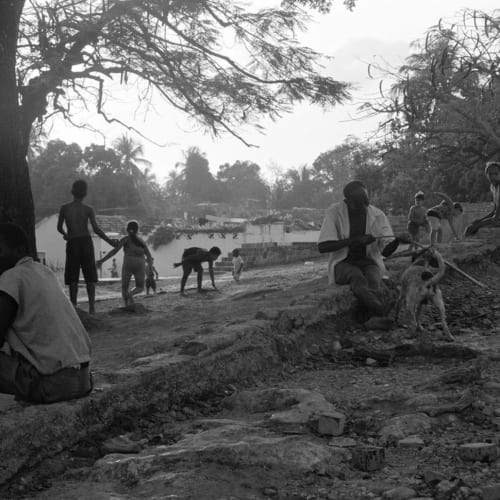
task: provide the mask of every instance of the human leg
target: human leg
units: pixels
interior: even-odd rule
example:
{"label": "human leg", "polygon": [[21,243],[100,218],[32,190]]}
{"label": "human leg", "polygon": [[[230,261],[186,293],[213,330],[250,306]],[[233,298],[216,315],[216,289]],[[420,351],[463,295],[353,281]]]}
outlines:
{"label": "human leg", "polygon": [[87,292],[89,303],[89,313],[93,314],[95,311],[95,285],[98,281],[97,268],[95,262],[95,256],[92,238],[89,236],[82,238],[78,238],[79,252],[79,258],[83,276],[86,283]]}
{"label": "human leg", "polygon": [[129,294],[129,299],[132,299],[133,296],[142,292],[144,289],[146,270],[146,264],[143,258],[134,258],[133,269],[133,273],[135,284],[134,288]]}
{"label": "human leg", "polygon": [[15,380],[18,363],[17,359],[4,353],[5,352],[0,352],[0,393],[9,394],[16,394],[16,389]]}
{"label": "human leg", "polygon": [[89,303],[89,313],[94,315],[95,311],[95,300],[96,290],[95,283],[91,282],[87,282],[86,285],[87,292]]}
{"label": "human leg", "polygon": [[408,232],[411,238],[412,242],[412,243],[410,243],[409,249],[411,250],[416,247],[413,242],[418,242],[419,240],[419,231],[420,227],[417,222],[410,221],[407,226]]}
{"label": "human leg", "polygon": [[184,289],[188,278],[191,273],[192,269],[192,265],[188,262],[183,262],[182,265],[183,271],[183,275],[181,279],[181,286],[180,293],[184,295]]}
{"label": "human leg", "polygon": [[196,270],[197,270],[197,286],[198,292],[202,292],[203,271],[201,264]]}
{"label": "human leg", "polygon": [[132,276],[132,272],[127,263],[126,259],[124,259],[122,270],[121,288],[122,292],[122,298],[126,307],[129,303],[129,289],[130,281]]}
{"label": "human leg", "polygon": [[69,289],[70,301],[76,309],[77,305],[78,287],[78,282],[74,282],[76,283],[69,283]]}
{"label": "human leg", "polygon": [[[376,290],[370,287],[369,281],[361,268],[343,261],[339,263],[335,266],[335,282],[340,285],[345,284],[349,284],[354,295],[364,307],[378,315],[384,315],[385,309],[381,300],[377,297]],[[374,286],[375,274],[374,272],[370,276],[371,285]]]}
{"label": "human leg", "polygon": [[438,236],[441,226],[440,219],[437,217],[432,216],[428,216],[428,219],[430,227],[430,246],[435,246],[437,242]]}
{"label": "human leg", "polygon": [[71,239],[66,242],[66,256],[64,276],[65,284],[68,285],[70,300],[74,307],[76,308],[77,306],[78,286],[80,270],[80,256],[78,239]]}

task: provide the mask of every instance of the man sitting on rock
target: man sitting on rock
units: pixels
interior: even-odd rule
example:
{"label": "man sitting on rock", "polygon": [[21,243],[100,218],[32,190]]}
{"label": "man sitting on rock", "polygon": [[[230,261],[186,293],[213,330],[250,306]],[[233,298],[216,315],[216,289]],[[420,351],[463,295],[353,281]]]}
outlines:
{"label": "man sitting on rock", "polygon": [[23,229],[12,223],[0,223],[0,348],[0,392],[14,395],[19,399],[35,403],[49,403],[83,397],[91,392],[92,384],[89,366],[90,356],[90,339],[73,306],[64,293],[54,273],[47,267],[35,261],[29,256],[28,241]]}
{"label": "man sitting on rock", "polygon": [[353,293],[366,313],[377,316],[386,316],[391,308],[383,299],[382,280],[387,274],[383,259],[393,253],[400,243],[410,243],[409,235],[402,235],[395,238],[390,224],[385,214],[379,209],[370,204],[366,187],[361,181],[355,180],[345,186],[343,192],[345,198],[342,202],[332,205],[327,211],[321,228],[318,246],[319,253],[329,253],[328,274],[330,284],[349,285]]}

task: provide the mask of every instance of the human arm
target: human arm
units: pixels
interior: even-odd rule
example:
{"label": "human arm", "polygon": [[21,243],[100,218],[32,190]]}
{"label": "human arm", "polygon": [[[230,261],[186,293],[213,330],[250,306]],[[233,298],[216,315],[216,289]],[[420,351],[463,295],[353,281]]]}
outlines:
{"label": "human arm", "polygon": [[158,280],[159,278],[159,274],[154,266],[153,267],[153,272],[155,276],[155,280]]}
{"label": "human arm", "polygon": [[375,237],[370,234],[364,234],[366,235],[356,236],[356,237],[339,240],[333,240],[323,241],[318,243],[318,252],[323,253],[334,252],[354,244],[365,245],[371,244],[375,241]]}
{"label": "human arm", "polygon": [[450,210],[452,209],[454,204],[452,200],[449,196],[444,193],[440,192],[433,192],[433,194],[435,194],[441,197],[445,201],[446,201],[450,208]]}
{"label": "human arm", "polygon": [[11,296],[4,292],[0,291],[0,347],[3,346],[7,336],[8,329],[12,324],[16,316],[17,312],[18,306],[16,302]]}
{"label": "human arm", "polygon": [[116,247],[119,242],[117,241],[119,240],[109,238],[99,226],[98,226],[94,209],[91,207],[89,207],[89,219],[93,230],[99,237],[105,241],[110,245],[114,247]]}
{"label": "human arm", "polygon": [[216,287],[214,279],[214,270],[213,261],[211,258],[208,262],[209,270],[208,268],[212,286],[215,290],[216,288]]}
{"label": "human arm", "polygon": [[123,247],[127,240],[127,237],[123,237],[119,242],[117,246],[116,246],[112,249],[106,254],[98,260],[97,259],[96,264],[97,264],[99,268],[102,264],[104,262],[116,254]]}
{"label": "human arm", "polygon": [[411,244],[411,237],[407,234],[402,234],[397,236],[390,242],[386,244],[382,250],[382,256],[386,258],[393,254],[397,249],[400,244]]}
{"label": "human arm", "polygon": [[237,273],[241,273],[243,270],[244,266],[244,262],[245,261],[241,260],[238,265]]}
{"label": "human arm", "polygon": [[67,239],[67,234],[64,228],[65,214],[64,207],[63,205],[60,209],[58,218],[57,227],[58,232],[62,235],[64,239]]}
{"label": "human arm", "polygon": [[144,251],[148,265],[152,267],[153,269],[153,264],[154,260],[151,254],[149,249],[146,244],[143,240],[140,240],[143,245]]}
{"label": "human arm", "polygon": [[411,222],[415,220],[415,210],[416,208],[414,204],[412,207],[411,205],[408,215],[408,221]]}
{"label": "human arm", "polygon": [[456,241],[460,239],[457,233],[455,226],[455,219],[453,215],[450,215],[447,219],[449,223],[453,235]]}

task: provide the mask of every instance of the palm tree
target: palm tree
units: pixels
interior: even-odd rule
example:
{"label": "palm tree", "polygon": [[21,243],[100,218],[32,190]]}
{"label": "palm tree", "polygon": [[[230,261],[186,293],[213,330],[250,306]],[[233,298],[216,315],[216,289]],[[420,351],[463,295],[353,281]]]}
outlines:
{"label": "palm tree", "polygon": [[[150,171],[152,166],[151,162],[147,160],[143,157],[144,153],[144,149],[142,144],[126,134],[124,134],[114,141],[113,146],[120,159],[120,170],[131,177],[138,193],[143,207],[149,212],[151,208],[150,198],[152,185],[155,183],[155,175]],[[142,168],[138,165],[142,165]]]}
{"label": "palm tree", "polygon": [[[120,167],[122,171],[131,175],[136,180],[147,177],[152,164],[143,157],[144,153],[144,149],[142,144],[126,134],[124,134],[114,141],[113,146],[115,150],[120,158]],[[139,165],[145,166],[144,171],[141,169]]]}

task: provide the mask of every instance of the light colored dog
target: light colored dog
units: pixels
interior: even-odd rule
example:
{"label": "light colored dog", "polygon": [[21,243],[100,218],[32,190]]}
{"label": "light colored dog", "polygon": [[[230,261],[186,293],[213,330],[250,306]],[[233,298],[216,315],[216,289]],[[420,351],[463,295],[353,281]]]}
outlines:
{"label": "light colored dog", "polygon": [[[402,308],[404,307],[408,314],[410,322],[410,332],[414,334],[422,331],[422,327],[420,317],[423,305],[430,302],[436,306],[439,312],[442,326],[446,340],[451,341],[455,340],[449,329],[447,324],[445,307],[442,292],[439,287],[438,283],[445,273],[445,263],[442,256],[437,250],[430,248],[426,248],[418,253],[416,258],[409,268],[404,271],[401,277],[401,288],[400,293],[395,310],[395,321],[398,322],[398,318]],[[437,261],[437,272],[432,273],[430,263],[432,260]]]}

